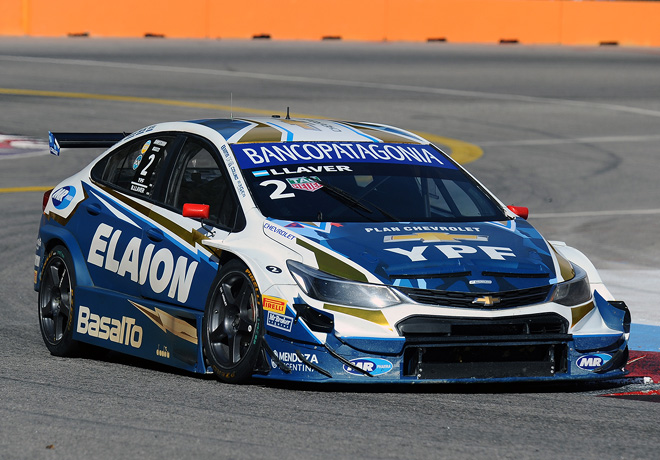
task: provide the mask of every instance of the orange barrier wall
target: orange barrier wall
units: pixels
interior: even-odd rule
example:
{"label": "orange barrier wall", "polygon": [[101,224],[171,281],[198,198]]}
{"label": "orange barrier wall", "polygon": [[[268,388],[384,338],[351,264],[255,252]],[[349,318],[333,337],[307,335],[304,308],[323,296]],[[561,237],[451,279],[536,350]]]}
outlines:
{"label": "orange barrier wall", "polygon": [[142,37],[146,35],[160,35],[173,38],[229,38],[248,39],[259,36],[285,40],[318,40],[324,38],[369,41],[415,41],[442,40],[465,43],[498,43],[504,41],[515,41],[526,44],[596,45],[602,43],[615,43],[627,45],[660,46],[660,2],[624,1],[506,0],[253,0],[243,2],[224,0],[114,0],[110,2],[78,0],[0,0],[0,35],[58,36],[87,35],[94,37]]}

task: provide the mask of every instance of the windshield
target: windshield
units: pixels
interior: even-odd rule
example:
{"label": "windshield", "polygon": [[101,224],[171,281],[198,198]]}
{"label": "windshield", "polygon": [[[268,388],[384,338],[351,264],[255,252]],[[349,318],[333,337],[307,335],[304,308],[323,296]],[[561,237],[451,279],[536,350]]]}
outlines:
{"label": "windshield", "polygon": [[482,188],[459,169],[443,154],[429,145],[360,143],[292,143],[236,144],[232,147],[252,195],[262,214],[270,218],[295,221],[372,222],[396,221],[401,222],[456,222],[506,220],[504,212]]}

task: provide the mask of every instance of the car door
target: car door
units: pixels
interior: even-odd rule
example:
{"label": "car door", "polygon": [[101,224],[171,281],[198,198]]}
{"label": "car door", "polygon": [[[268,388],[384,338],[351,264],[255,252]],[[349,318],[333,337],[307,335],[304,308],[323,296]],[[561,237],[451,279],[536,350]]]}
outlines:
{"label": "car door", "polygon": [[[163,188],[163,192],[150,212],[152,226],[145,229],[145,240],[150,261],[149,268],[149,280],[141,286],[141,292],[144,297],[168,303],[181,304],[197,310],[203,310],[209,289],[217,272],[219,251],[204,246],[202,242],[205,238],[223,239],[241,218],[238,201],[226,170],[216,150],[211,143],[202,138],[190,135],[184,137],[183,144],[173,161],[169,162],[170,168],[166,175],[167,181]],[[184,203],[207,204],[210,210],[209,220],[202,221],[181,216]]]}
{"label": "car door", "polygon": [[119,148],[95,165],[92,171],[92,179],[95,185],[86,188],[87,199],[83,202],[83,211],[77,225],[78,240],[85,255],[88,269],[96,288],[106,289],[132,296],[140,296],[140,284],[146,277],[145,253],[147,246],[143,240],[144,229],[152,206],[152,201],[159,173],[174,147],[176,135],[160,133],[141,137]]}

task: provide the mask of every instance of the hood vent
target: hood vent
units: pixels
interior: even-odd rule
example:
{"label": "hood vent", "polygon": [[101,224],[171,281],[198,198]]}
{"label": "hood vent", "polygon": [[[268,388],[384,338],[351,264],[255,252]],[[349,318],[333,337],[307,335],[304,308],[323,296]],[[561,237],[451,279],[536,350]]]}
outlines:
{"label": "hood vent", "polygon": [[483,276],[494,277],[518,278],[535,279],[546,279],[550,277],[549,273],[524,273],[506,272],[484,271],[482,273]]}
{"label": "hood vent", "polygon": [[467,277],[473,274],[469,271],[463,271],[459,272],[446,273],[430,274],[393,274],[389,275],[389,280],[404,279],[439,279],[452,278]]}

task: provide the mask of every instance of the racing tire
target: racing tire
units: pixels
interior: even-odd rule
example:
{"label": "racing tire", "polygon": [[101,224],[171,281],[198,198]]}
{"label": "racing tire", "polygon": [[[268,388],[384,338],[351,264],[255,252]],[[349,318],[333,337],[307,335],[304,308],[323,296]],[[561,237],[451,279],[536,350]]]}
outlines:
{"label": "racing tire", "polygon": [[74,295],[75,281],[74,263],[69,252],[64,246],[55,246],[48,254],[44,262],[41,273],[41,280],[38,299],[38,310],[40,329],[45,345],[54,356],[74,356],[80,351],[80,343],[72,338],[75,319]]}
{"label": "racing tire", "polygon": [[241,383],[250,378],[254,371],[260,352],[261,341],[263,336],[263,320],[262,299],[258,285],[250,269],[242,261],[232,260],[222,267],[214,282],[207,301],[203,321],[202,340],[206,359],[219,380],[229,383]]}

